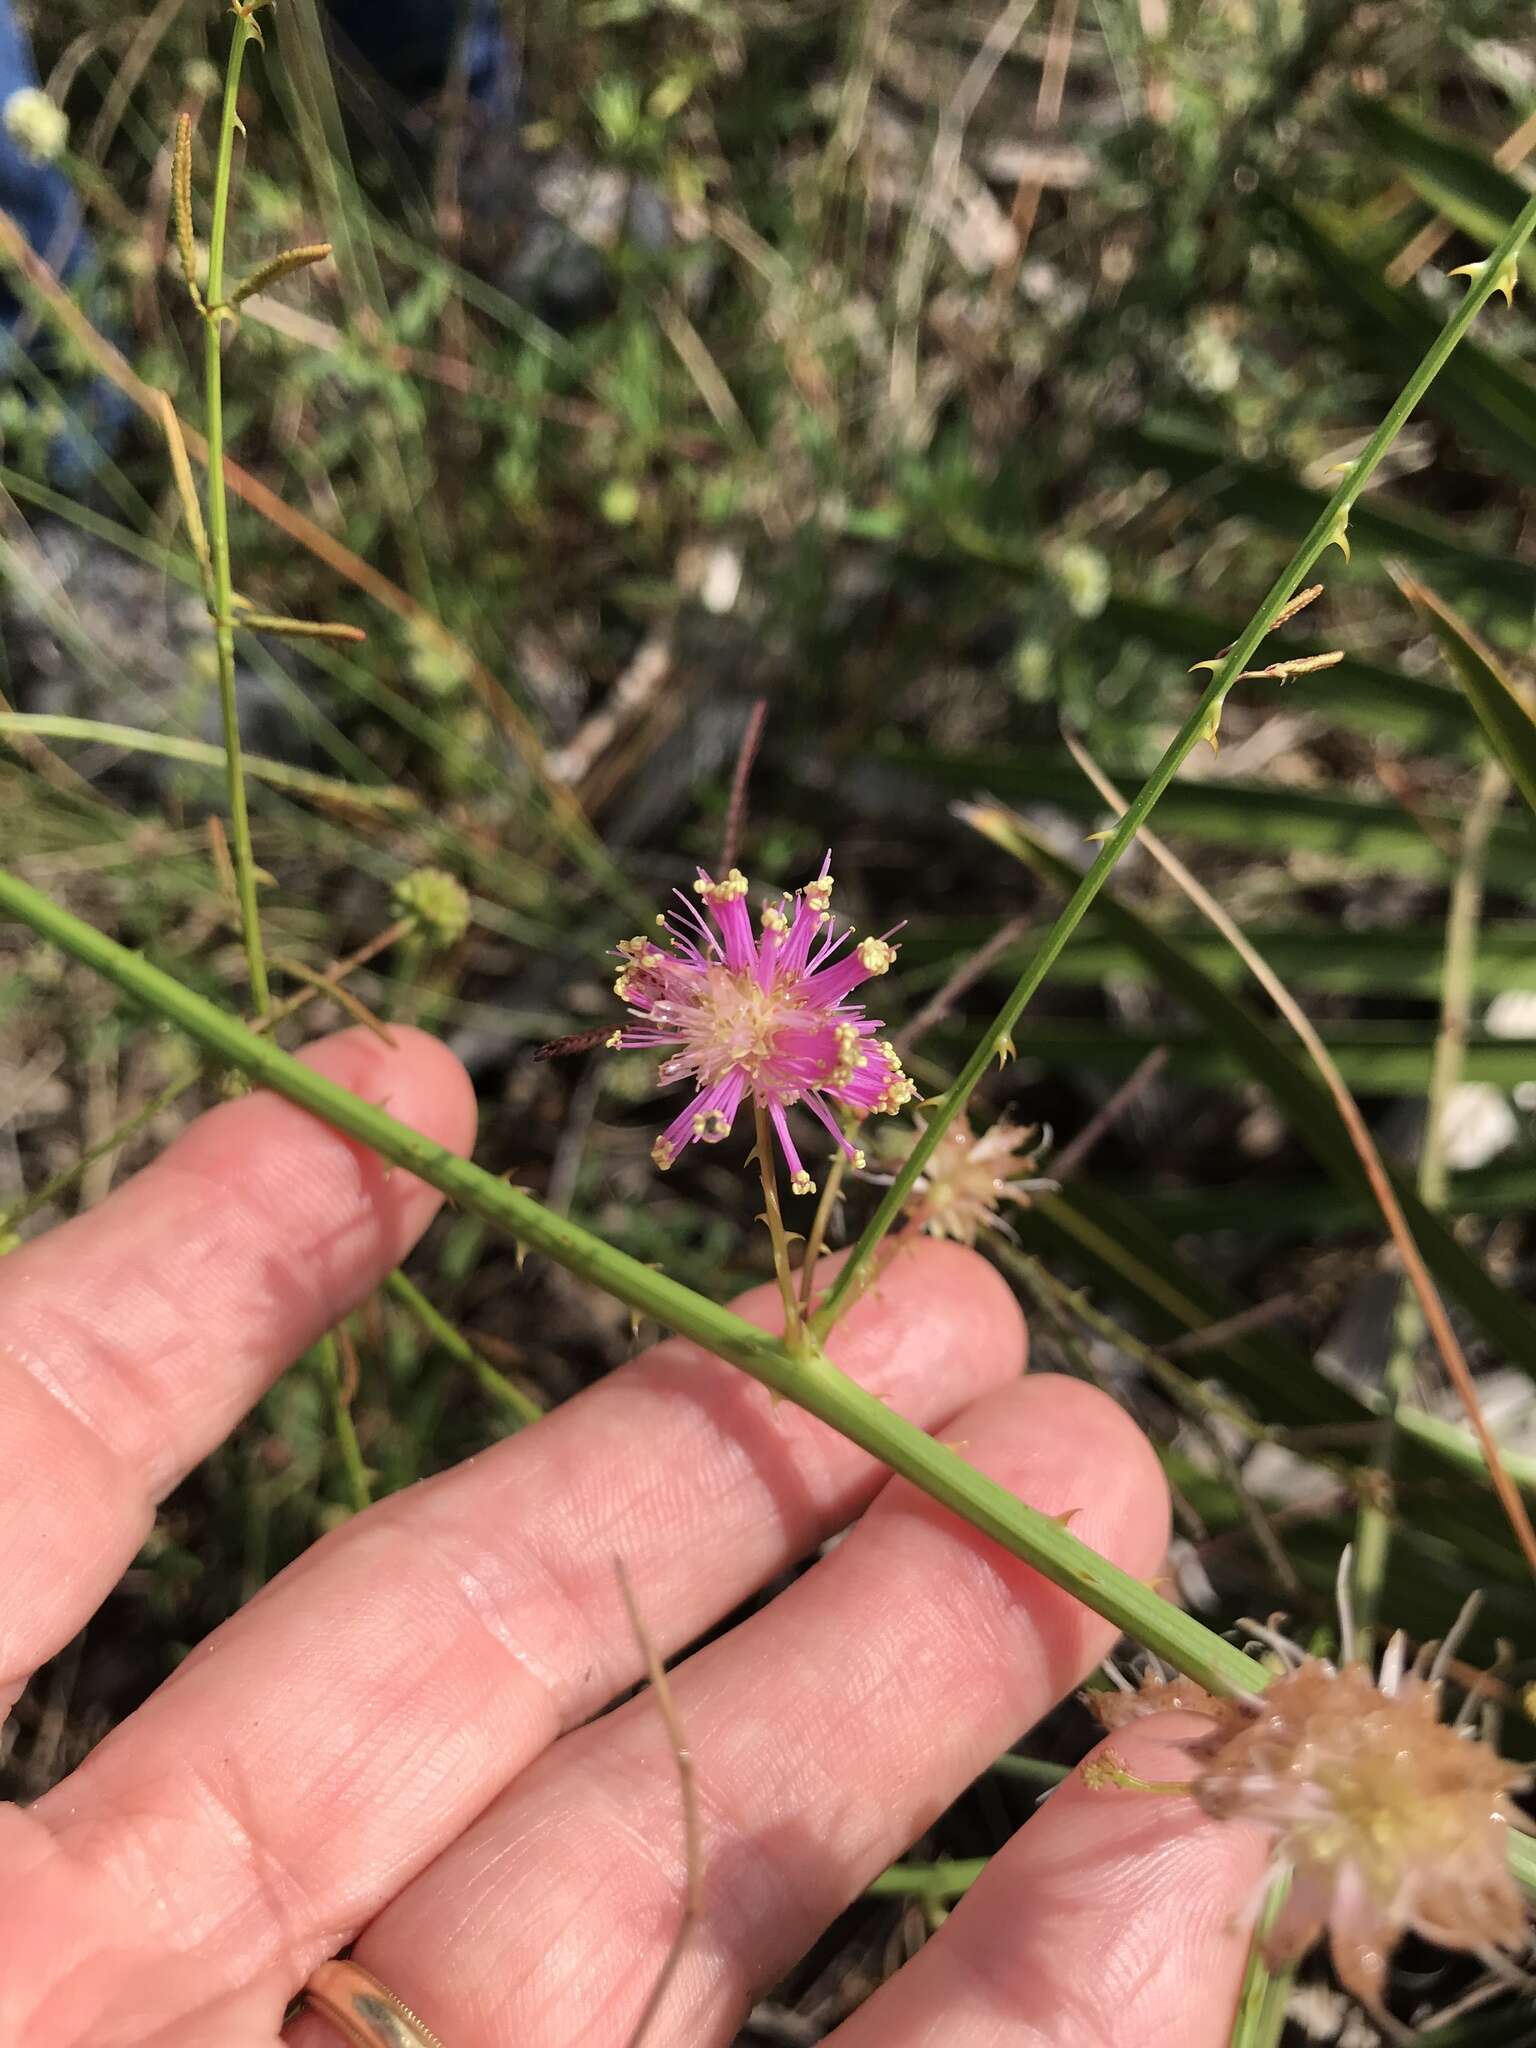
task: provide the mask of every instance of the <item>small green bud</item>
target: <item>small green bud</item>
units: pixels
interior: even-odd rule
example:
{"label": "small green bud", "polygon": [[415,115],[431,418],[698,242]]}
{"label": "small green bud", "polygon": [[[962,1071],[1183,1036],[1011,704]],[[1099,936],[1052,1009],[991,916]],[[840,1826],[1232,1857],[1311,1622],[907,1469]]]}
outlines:
{"label": "small green bud", "polygon": [[600,508],[603,518],[611,525],[620,527],[632,524],[637,517],[641,508],[640,492],[635,484],[627,479],[615,478],[604,487],[600,497]]}
{"label": "small green bud", "polygon": [[407,665],[412,678],[424,692],[439,698],[453,695],[463,690],[471,678],[471,659],[467,651],[429,621],[411,621],[407,628]]}
{"label": "small green bud", "polygon": [[410,920],[422,937],[438,947],[450,947],[463,938],[471,919],[470,900],[462,884],[445,870],[425,866],[413,871],[401,879],[394,888],[392,902],[397,915]]}
{"label": "small green bud", "polygon": [[191,97],[202,100],[210,99],[220,90],[221,76],[216,66],[204,58],[193,58],[186,63],[182,71],[182,83],[187,94]]}
{"label": "small green bud", "polygon": [[11,93],[4,102],[3,123],[6,134],[25,158],[38,165],[54,161],[66,147],[69,131],[68,115],[43,91],[36,87],[22,87]]}
{"label": "small green bud", "polygon": [[1051,560],[1057,583],[1074,615],[1085,620],[1096,618],[1104,609],[1111,594],[1111,575],[1109,563],[1099,551],[1081,542],[1067,542],[1054,550]]}

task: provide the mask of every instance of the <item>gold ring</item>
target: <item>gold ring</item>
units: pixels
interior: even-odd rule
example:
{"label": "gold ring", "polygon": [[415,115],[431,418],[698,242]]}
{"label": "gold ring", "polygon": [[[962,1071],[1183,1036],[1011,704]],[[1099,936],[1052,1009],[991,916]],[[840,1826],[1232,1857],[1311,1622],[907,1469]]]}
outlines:
{"label": "gold ring", "polygon": [[319,1966],[305,1983],[303,1995],[308,2003],[355,2048],[444,2048],[436,2035],[386,1986],[366,1970],[352,1961],[330,1960]]}

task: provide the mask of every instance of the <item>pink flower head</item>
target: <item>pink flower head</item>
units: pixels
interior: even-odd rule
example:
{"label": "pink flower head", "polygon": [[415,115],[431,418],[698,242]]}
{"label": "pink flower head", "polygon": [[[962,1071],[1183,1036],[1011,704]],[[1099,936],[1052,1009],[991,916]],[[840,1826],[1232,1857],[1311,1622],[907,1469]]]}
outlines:
{"label": "pink flower head", "polygon": [[717,1142],[728,1135],[743,1100],[749,1096],[766,1111],[790,1169],[793,1193],[816,1192],[789,1131],[786,1110],[802,1102],[857,1167],[865,1163],[827,1105],[837,1102],[861,1115],[896,1111],[915,1093],[890,1043],[875,1036],[883,1027],[849,997],[862,982],[888,971],[897,950],[883,937],[852,944],[852,928],[836,928],[828,908],[833,885],[829,855],[819,876],[795,894],[764,902],[757,936],[747,904],[748,879],[735,867],[719,882],[700,869],[694,888],[709,917],[679,891],[683,912],[657,918],[666,944],[641,936],[622,942],[615,992],[640,1022],[609,1037],[610,1048],[666,1047],[659,1081],[691,1080],[698,1092],[653,1146],[653,1159],[665,1171],[691,1141]]}

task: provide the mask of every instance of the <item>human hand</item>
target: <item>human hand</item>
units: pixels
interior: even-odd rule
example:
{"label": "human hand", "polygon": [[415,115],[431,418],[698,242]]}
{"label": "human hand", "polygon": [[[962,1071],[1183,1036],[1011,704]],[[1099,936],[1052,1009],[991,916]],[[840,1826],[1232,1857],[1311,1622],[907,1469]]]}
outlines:
{"label": "human hand", "polygon": [[[1111,1628],[817,1422],[686,1342],[662,1343],[520,1436],[378,1505],[322,1540],[213,1635],[64,1782],[29,1809],[0,1808],[0,2041],[26,2048],[334,2048],[335,2036],[312,2014],[282,2033],[284,2010],[315,1967],[346,1944],[453,2048],[622,2048],[670,1947],[686,1879],[676,1771],[661,1718],[648,1695],[590,1721],[643,1667],[613,1567],[624,1560],[649,1635],[670,1656],[858,1515],[857,1530],[768,1605],[679,1668],[672,1685],[697,1774],[703,1911],[656,2023],[656,2042],[727,2043],[751,2004],[982,1769],[1107,1653]],[[262,1093],[215,1109],[101,1207],[0,1261],[0,1708],[81,1627],[133,1557],[161,1499],[292,1359],[373,1288],[427,1226],[438,1197],[287,1103]],[[1073,1779],[1023,1829],[920,1954],[836,2031],[838,2048],[1225,2043],[1246,1943],[1238,1916],[1261,1871],[1262,1843],[1177,1801],[1093,1792]],[[839,1364],[1002,1481],[1134,1573],[1156,1572],[1167,1540],[1165,1491],[1151,1449],[1113,1403],[1075,1381],[1020,1377],[1025,1335],[1013,1300],[990,1266],[958,1247],[907,1243],[832,1340]],[[467,1077],[434,1040],[400,1030],[396,1050],[353,1030],[305,1055],[332,1077],[456,1149],[471,1143],[475,1109]],[[1182,1774],[1165,1721],[1118,1733],[1115,1751],[1151,1779]],[[738,1306],[772,1327],[777,1294],[762,1288]]]}

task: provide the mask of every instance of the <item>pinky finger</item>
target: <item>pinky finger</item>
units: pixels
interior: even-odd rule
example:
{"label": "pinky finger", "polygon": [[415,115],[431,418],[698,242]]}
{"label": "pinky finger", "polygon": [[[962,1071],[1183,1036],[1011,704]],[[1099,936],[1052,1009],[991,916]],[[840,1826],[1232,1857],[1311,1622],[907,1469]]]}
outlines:
{"label": "pinky finger", "polygon": [[[1246,1825],[1209,1820],[1181,1796],[1091,1789],[1074,1773],[1006,1847],[918,1956],[830,2037],[828,2048],[913,2048],[942,2041],[946,2048],[1119,2048],[1224,2048],[1229,2039],[1266,1857],[1264,1836]],[[1188,1776],[1188,1753],[1170,1738],[1197,1725],[1183,1717],[1165,1716],[1115,1735],[1114,1752],[1137,1775],[1156,1782]]]}

